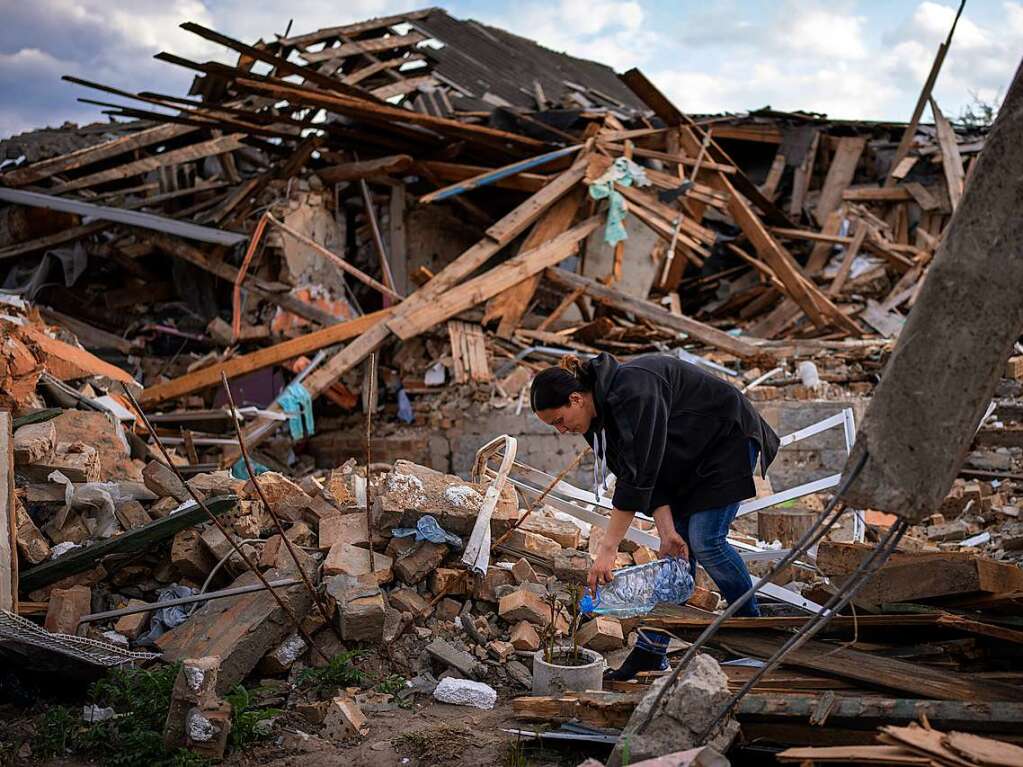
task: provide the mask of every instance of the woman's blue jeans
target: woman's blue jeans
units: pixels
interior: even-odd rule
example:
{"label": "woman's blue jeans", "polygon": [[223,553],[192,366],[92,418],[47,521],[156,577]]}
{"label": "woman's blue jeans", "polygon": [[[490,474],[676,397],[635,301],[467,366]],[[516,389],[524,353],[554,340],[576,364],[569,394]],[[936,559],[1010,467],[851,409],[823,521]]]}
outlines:
{"label": "woman's blue jeans", "polygon": [[[728,531],[739,507],[739,502],[728,506],[702,511],[674,519],[676,529],[688,546],[691,572],[695,575],[697,562],[705,569],[729,604],[741,597],[753,584],[748,569],[738,553],[727,541]],[[759,606],[754,595],[737,611],[736,616],[756,617],[760,615]]]}
{"label": "woman's blue jeans", "polygon": [[[741,597],[753,584],[748,569],[738,553],[726,540],[729,528],[736,515],[740,504],[735,503],[727,506],[704,510],[684,516],[673,515],[675,527],[688,546],[691,571],[695,577],[697,563],[703,567],[718,587],[722,595],[729,604]],[[755,617],[761,615],[755,594],[737,611],[736,616]],[[757,443],[751,440],[749,446],[751,466],[755,469],[759,449]]]}

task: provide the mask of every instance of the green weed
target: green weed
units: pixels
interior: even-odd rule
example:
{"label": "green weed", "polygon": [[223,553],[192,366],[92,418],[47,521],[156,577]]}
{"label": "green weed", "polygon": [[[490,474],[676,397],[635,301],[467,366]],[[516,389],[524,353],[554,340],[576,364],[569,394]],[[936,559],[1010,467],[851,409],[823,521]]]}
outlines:
{"label": "green weed", "polygon": [[252,693],[259,690],[250,691],[240,684],[235,686],[225,698],[232,706],[232,715],[233,723],[229,738],[230,745],[234,748],[242,748],[254,742],[268,738],[272,734],[270,727],[260,724],[283,713],[282,709],[269,707],[263,708],[253,705]]}
{"label": "green weed", "polygon": [[306,668],[298,675],[297,684],[301,687],[309,687],[321,695],[333,694],[337,689],[352,686],[361,686],[365,679],[365,673],[354,666],[353,662],[364,657],[366,651],[352,650],[337,654],[331,659],[326,667],[320,668]]}

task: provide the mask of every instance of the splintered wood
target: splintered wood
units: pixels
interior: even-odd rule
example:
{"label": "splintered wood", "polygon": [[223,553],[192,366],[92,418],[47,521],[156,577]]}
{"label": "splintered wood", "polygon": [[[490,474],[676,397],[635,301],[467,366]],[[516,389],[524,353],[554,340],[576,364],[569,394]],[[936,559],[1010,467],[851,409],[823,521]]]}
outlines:
{"label": "splintered wood", "polygon": [[451,346],[455,381],[459,383],[474,382],[488,382],[493,379],[486,349],[486,339],[480,326],[458,321],[449,321],[447,325]]}

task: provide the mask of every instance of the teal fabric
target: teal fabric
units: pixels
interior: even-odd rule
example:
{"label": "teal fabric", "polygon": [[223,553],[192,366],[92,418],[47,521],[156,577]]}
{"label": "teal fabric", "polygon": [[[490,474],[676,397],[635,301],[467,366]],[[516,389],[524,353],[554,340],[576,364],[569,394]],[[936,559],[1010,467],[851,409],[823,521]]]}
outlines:
{"label": "teal fabric", "polygon": [[289,415],[288,424],[292,439],[299,439],[315,433],[312,400],[310,393],[298,382],[291,382],[278,398],[277,402],[283,412]]}
{"label": "teal fabric", "polygon": [[630,160],[620,157],[614,161],[610,169],[589,186],[589,193],[592,198],[598,200],[608,198],[609,206],[604,235],[605,241],[612,247],[629,236],[623,222],[627,214],[624,197],[614,188],[616,183],[626,186],[646,186],[650,184],[643,168]]}

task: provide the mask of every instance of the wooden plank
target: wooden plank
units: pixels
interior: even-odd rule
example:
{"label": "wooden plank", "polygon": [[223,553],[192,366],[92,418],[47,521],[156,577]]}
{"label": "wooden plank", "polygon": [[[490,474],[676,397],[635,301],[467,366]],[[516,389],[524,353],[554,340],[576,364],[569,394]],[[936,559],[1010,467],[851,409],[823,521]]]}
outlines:
{"label": "wooden plank", "polygon": [[764,183],[761,187],[761,192],[769,199],[773,201],[777,198],[777,189],[783,176],[784,171],[786,167],[786,161],[785,156],[780,147],[775,156]]}
{"label": "wooden plank", "polygon": [[[948,49],[952,34],[950,30],[948,39],[940,45],[926,80],[914,108],[913,114],[902,135],[891,164],[891,168],[884,184],[885,187],[893,187],[897,181],[894,172],[899,166],[903,158],[907,156],[910,149],[924,109],[928,102]],[[952,30],[956,27],[954,22]]]}
{"label": "wooden plank", "polygon": [[595,727],[621,729],[627,724],[632,712],[642,698],[642,694],[631,694],[611,692],[584,692],[567,694],[561,697],[547,696],[524,696],[512,699],[514,717],[527,721],[558,722],[577,721]]}
{"label": "wooden plank", "polygon": [[283,57],[275,55],[267,48],[251,46],[193,22],[186,22],[180,25],[182,29],[241,53],[243,56],[270,64],[278,76],[296,75],[329,91],[345,94],[353,98],[377,101],[374,97],[364,90],[344,84],[341,80],[320,73],[317,68],[299,65]]}
{"label": "wooden plank", "polygon": [[6,186],[17,187],[41,181],[54,175],[72,170],[106,159],[141,148],[170,140],[197,130],[195,126],[171,124],[164,124],[92,146],[84,148],[4,173],[0,178]]}
{"label": "wooden plank", "polygon": [[462,137],[470,141],[479,142],[507,150],[534,152],[547,147],[543,142],[516,134],[483,126],[464,123],[452,119],[432,116],[409,110],[313,89],[279,81],[265,81],[240,78],[236,81],[237,85],[253,92],[288,100],[295,103],[317,106],[334,113],[371,119],[385,123],[407,123],[434,129],[442,134]]}
{"label": "wooden plank", "polygon": [[896,765],[910,765],[924,767],[929,767],[933,764],[929,758],[915,755],[900,746],[879,745],[875,746],[860,745],[862,746],[834,746],[789,748],[775,755],[780,762],[793,762],[801,764],[838,763]]}
{"label": "wooden plank", "polygon": [[717,187],[730,195],[729,208],[733,218],[752,243],[758,254],[768,265],[783,284],[787,293],[818,327],[825,327],[833,322],[840,328],[857,336],[861,334],[859,327],[834,305],[814,286],[803,278],[793,256],[773,238],[750,206],[723,175],[718,174],[713,179]]}
{"label": "wooden plank", "polygon": [[398,154],[362,161],[353,162],[330,166],[316,171],[316,173],[325,184],[332,184],[369,178],[376,176],[384,176],[405,171],[411,166],[414,158],[405,154]]}
{"label": "wooden plank", "polygon": [[[806,272],[810,275],[815,275],[825,267],[830,258],[832,247],[832,241],[822,239],[814,244],[806,265]],[[828,214],[824,222],[821,233],[824,237],[835,237],[839,235],[845,215],[844,208],[839,207]],[[775,234],[779,234],[778,230],[772,230]]]}
{"label": "wooden plank", "polygon": [[8,411],[0,411],[0,610],[17,611],[18,599],[18,571],[16,501],[14,479],[13,423],[12,413]]}
{"label": "wooden plank", "polygon": [[[505,244],[485,236],[435,275],[425,286],[394,308],[393,316],[398,317],[413,313],[420,307],[431,302],[451,287],[478,269],[499,251]],[[384,317],[317,369],[302,384],[314,398],[334,384],[341,376],[377,349],[390,337],[391,331]],[[505,216],[521,220],[520,210],[528,206],[533,218],[523,223],[523,227],[529,225],[577,182],[557,184],[556,180]],[[255,446],[272,433],[279,422],[266,418],[259,418],[245,430],[246,443]],[[239,455],[236,449],[228,449],[222,459],[222,465],[231,465]],[[561,190],[559,195],[543,194],[541,206],[536,204],[537,197],[548,190],[552,185]],[[562,177],[572,174],[570,168]]]}
{"label": "wooden plank", "polygon": [[140,399],[142,405],[148,407],[210,387],[221,385],[221,373],[233,378],[310,353],[356,337],[391,313],[392,309],[384,309],[346,322],[342,322],[298,337],[185,374],[177,378],[147,387]]}
{"label": "wooden plank", "polygon": [[[96,542],[70,552],[59,558],[31,568],[22,574],[20,580],[20,590],[25,593],[33,591],[66,577],[96,566],[101,558],[111,554],[129,554],[149,549],[155,544],[174,536],[177,532],[209,519],[200,506],[188,508],[108,539]],[[235,508],[238,497],[229,495],[208,498],[205,502],[210,511],[218,516]]]}
{"label": "wooden plank", "polygon": [[495,241],[503,245],[508,243],[536,221],[543,212],[575,186],[582,181],[586,172],[585,164],[577,162],[573,167],[561,174],[521,205],[486,230],[486,234]]}
{"label": "wooden plank", "polygon": [[397,82],[376,88],[370,91],[375,97],[385,100],[389,99],[395,96],[407,94],[425,87],[426,88],[437,85],[437,80],[431,75],[424,75],[422,76],[405,78]]}
{"label": "wooden plank", "polygon": [[799,166],[795,169],[793,179],[793,189],[790,199],[789,214],[798,221],[801,216],[806,196],[813,177],[815,162],[821,134],[820,130],[815,130],[813,134],[805,156]]}
{"label": "wooden plank", "polygon": [[391,188],[388,213],[388,252],[391,274],[396,292],[403,296],[408,294],[409,290],[408,261],[408,247],[406,229],[406,189],[404,184],[397,184]]}
{"label": "wooden plank", "polygon": [[[491,169],[473,165],[432,160],[416,161],[416,166],[425,168],[441,179],[449,181],[460,181],[488,173]],[[547,175],[531,173],[521,173],[505,177],[495,181],[492,185],[499,188],[504,188],[533,193],[540,190],[550,179]]]}
{"label": "wooden plank", "polygon": [[[503,338],[511,338],[526,312],[542,276],[538,273],[492,297],[488,302],[483,319],[484,324],[500,319],[497,334]],[[562,233],[571,225],[582,205],[584,192],[580,187],[561,198],[539,218],[522,244],[520,249],[524,252],[531,250]]]}
{"label": "wooden plank", "polygon": [[594,216],[531,250],[520,254],[478,277],[450,289],[413,313],[400,317],[392,317],[388,322],[388,326],[401,340],[406,340],[481,302],[572,255],[578,247],[579,242],[597,229],[602,222],[602,216]]}
{"label": "wooden plank", "polygon": [[479,174],[467,179],[429,193],[420,197],[419,202],[425,204],[453,197],[483,186],[495,183],[504,178],[509,178],[534,168],[540,167],[565,157],[580,150],[583,146],[578,144],[522,160],[502,167],[491,169],[482,169]]}
{"label": "wooden plank", "polygon": [[913,201],[913,196],[904,186],[894,187],[861,186],[847,188],[842,194],[842,200],[856,202],[904,202]]}
{"label": "wooden plank", "polygon": [[815,215],[818,222],[826,221],[831,212],[838,208],[842,200],[842,192],[852,183],[857,165],[866,145],[866,137],[841,137],[839,141],[830,165],[816,206]]}
{"label": "wooden plank", "polygon": [[962,197],[965,184],[965,174],[955,132],[950,123],[943,115],[935,100],[931,98],[930,103],[935,123],[939,145],[941,151],[942,163],[952,210],[955,211]]}
{"label": "wooden plank", "polygon": [[[783,665],[831,674],[858,681],[870,686],[902,691],[928,699],[966,701],[1023,701],[1023,688],[963,674],[941,671],[930,667],[858,651],[810,639],[784,656]],[[789,638],[783,633],[773,637],[742,632],[729,632],[716,635],[710,642],[746,657],[769,658]]]}
{"label": "wooden plank", "polygon": [[238,149],[245,145],[240,141],[244,134],[236,133],[201,142],[190,146],[168,151],[83,177],[57,186],[51,190],[53,194],[61,194],[72,191],[126,178],[145,173],[164,167],[192,161]]}
{"label": "wooden plank", "polygon": [[340,26],[323,28],[311,33],[282,38],[278,41],[283,48],[304,47],[337,37],[346,36],[355,36],[368,32],[418,20],[426,17],[431,13],[436,12],[435,7],[372,19]]}
{"label": "wooden plank", "polygon": [[346,43],[339,46],[326,48],[321,51],[309,53],[302,53],[302,57],[311,64],[335,60],[365,53],[375,53],[389,51],[399,48],[414,46],[428,38],[419,32],[411,32],[404,35],[391,35]]}
{"label": "wooden plank", "polygon": [[853,263],[866,237],[868,229],[867,223],[859,219],[851,244],[846,247],[846,251],[833,281],[828,290],[828,295],[835,297],[839,295],[850,272]]}
{"label": "wooden plank", "polygon": [[425,56],[418,54],[412,54],[406,56],[383,60],[373,62],[351,73],[343,78],[343,82],[348,85],[356,85],[363,80],[384,71],[401,67],[405,64],[424,60]]}
{"label": "wooden plank", "polygon": [[546,270],[545,277],[557,285],[568,290],[583,289],[591,299],[671,329],[680,331],[704,343],[743,358],[754,357],[759,353],[757,347],[748,342],[688,317],[677,315],[649,302],[630,297],[613,288],[604,285],[590,278],[560,269],[555,268]]}

